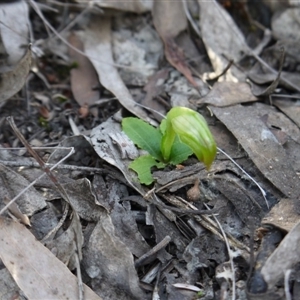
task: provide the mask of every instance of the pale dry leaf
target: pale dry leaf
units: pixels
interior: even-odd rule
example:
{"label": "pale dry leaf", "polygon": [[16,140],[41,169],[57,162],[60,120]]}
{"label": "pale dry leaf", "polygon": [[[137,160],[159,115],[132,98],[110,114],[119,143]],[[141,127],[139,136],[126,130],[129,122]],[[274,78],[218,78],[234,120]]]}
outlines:
{"label": "pale dry leaf", "polygon": [[176,283],[174,284],[173,285],[173,286],[180,289],[184,289],[196,292],[202,291],[201,290],[199,287],[185,283]]}
{"label": "pale dry leaf", "polygon": [[[243,35],[228,13],[226,11],[217,1],[204,1],[198,0],[200,8],[200,20],[199,24],[201,29],[203,41],[207,50],[208,55],[213,66],[216,74],[221,74],[228,64],[230,60],[238,61],[243,57],[243,53],[247,53],[248,49]],[[242,81],[246,76],[232,66],[226,74],[226,79],[232,81]]]}
{"label": "pale dry leaf", "polygon": [[[82,107],[86,105],[90,106],[94,104],[100,97],[98,87],[99,89],[99,83],[97,74],[92,64],[88,58],[71,48],[69,48],[70,59],[76,63],[77,67],[73,68],[70,73],[71,77],[71,86],[73,95],[78,104]],[[71,33],[68,40],[71,45],[75,47],[81,51],[83,51],[83,44],[79,37],[75,33]]]}
{"label": "pale dry leaf", "polygon": [[152,14],[154,24],[156,29],[161,37],[175,37],[181,32],[187,28],[187,21],[182,2],[180,1],[172,1],[156,0],[153,5]]}
{"label": "pale dry leaf", "polygon": [[[150,123],[155,125],[156,123],[148,117],[146,113],[140,107],[136,105],[129,91],[122,80],[115,66],[112,54],[111,37],[111,22],[110,18],[100,18],[95,16],[90,19],[89,27],[85,31],[83,38],[85,52],[93,64],[98,74],[101,84],[108,90],[114,94],[122,105],[128,110],[140,118]],[[98,57],[101,61],[97,59]]]}
{"label": "pale dry leaf", "polygon": [[7,59],[8,65],[13,66],[17,64],[25,54],[26,50],[25,46],[28,44],[29,40],[29,9],[27,1],[2,1],[0,5],[0,32],[5,47],[9,55]]}
{"label": "pale dry leaf", "polygon": [[[53,253],[45,247],[22,225],[17,222],[2,217],[0,220],[0,256],[2,261],[13,277],[15,281],[28,299],[78,299],[78,286],[77,279],[63,263],[55,257]],[[86,299],[91,299],[100,300],[101,298],[94,293],[90,288],[84,285],[84,292]]]}
{"label": "pale dry leaf", "polygon": [[31,51],[29,47],[27,51],[27,52],[24,56],[17,64],[13,69],[7,70],[0,70],[0,103],[8,99],[18,92],[23,86],[26,80],[26,78],[30,70],[32,57],[31,59]]}
{"label": "pale dry leaf", "polygon": [[197,101],[197,104],[203,104],[201,103],[209,104],[220,107],[223,107],[241,103],[257,101],[258,100],[251,92],[250,86],[246,83],[240,82],[236,83],[227,81],[223,82],[219,82],[215,83],[211,91],[204,97]]}
{"label": "pale dry leaf", "polygon": [[268,213],[262,220],[262,225],[271,225],[285,231],[290,231],[299,221],[299,214],[295,211],[293,203],[290,199],[286,198],[282,198],[276,205],[272,207],[272,208]]}

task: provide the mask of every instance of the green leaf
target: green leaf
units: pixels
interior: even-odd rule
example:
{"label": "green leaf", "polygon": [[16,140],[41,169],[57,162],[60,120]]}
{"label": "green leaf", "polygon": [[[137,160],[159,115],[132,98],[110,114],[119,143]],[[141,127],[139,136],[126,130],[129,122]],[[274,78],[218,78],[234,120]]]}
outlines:
{"label": "green leaf", "polygon": [[181,163],[186,160],[189,156],[193,154],[193,152],[191,148],[185,144],[181,142],[178,136],[176,136],[174,143],[171,150],[170,159],[170,163],[174,165],[180,164]]}
{"label": "green leaf", "polygon": [[141,156],[136,159],[131,163],[130,162],[129,168],[133,170],[138,174],[138,178],[140,182],[140,183],[148,185],[150,185],[154,180],[151,173],[151,168],[155,166],[158,168],[164,168],[166,164],[159,162],[158,162],[150,155],[143,155],[145,156]]}
{"label": "green leaf", "polygon": [[167,125],[167,123],[166,119],[163,119],[160,124],[159,127],[160,130],[163,136],[164,132],[165,133]]}
{"label": "green leaf", "polygon": [[122,119],[122,129],[131,140],[139,147],[144,150],[148,151],[152,156],[158,160],[162,161],[162,155],[160,149],[160,147],[162,136],[161,132],[157,129],[145,122],[139,119],[132,117]]}

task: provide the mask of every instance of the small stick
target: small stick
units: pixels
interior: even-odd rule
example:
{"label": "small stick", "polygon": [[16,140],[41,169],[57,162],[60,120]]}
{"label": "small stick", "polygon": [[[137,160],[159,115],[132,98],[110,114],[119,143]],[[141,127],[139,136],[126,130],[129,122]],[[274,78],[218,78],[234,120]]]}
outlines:
{"label": "small stick", "polygon": [[152,260],[153,257],[152,256],[167,245],[171,241],[171,237],[170,236],[166,236],[166,237],[150,250],[135,261],[135,266],[136,268],[148,263],[149,263],[149,260]]}

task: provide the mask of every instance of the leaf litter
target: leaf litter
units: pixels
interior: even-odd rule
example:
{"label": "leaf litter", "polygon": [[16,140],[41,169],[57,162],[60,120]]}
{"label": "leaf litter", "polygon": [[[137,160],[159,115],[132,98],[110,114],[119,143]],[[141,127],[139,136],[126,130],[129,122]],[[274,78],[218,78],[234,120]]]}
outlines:
{"label": "leaf litter", "polygon": [[[272,299],[299,299],[298,285],[299,195],[298,189],[300,169],[299,144],[300,138],[298,113],[299,89],[298,21],[299,8],[261,2],[254,8],[252,3],[187,1],[182,2],[102,1],[84,8],[80,0],[68,7],[51,2],[42,11],[34,0],[28,2],[0,4],[1,13],[9,9],[17,14],[13,5],[26,5],[32,16],[29,21],[27,9],[22,14],[23,21],[15,28],[5,19],[1,19],[1,77],[0,141],[1,145],[1,208],[21,192],[15,205],[1,215],[1,281],[7,285],[0,289],[4,296],[19,295],[29,298],[130,299],[227,299]],[[220,150],[208,173],[193,155],[180,165],[151,170],[156,183],[146,185],[139,182],[137,174],[128,167],[133,160],[145,154],[121,131],[122,118],[135,116],[155,126],[173,106],[184,106],[200,111],[207,121]],[[53,146],[55,150],[44,147],[37,151],[45,163],[42,168],[22,149],[10,149],[22,145],[4,119],[8,116],[13,116],[25,139],[33,144]],[[33,73],[28,75],[31,65],[31,52],[26,53],[28,26],[32,26]],[[19,34],[20,39],[8,45],[3,26]],[[17,53],[18,58],[11,65],[7,59],[9,53]],[[53,168],[52,181],[44,176],[46,167]],[[65,40],[70,34],[78,40]],[[70,157],[66,149],[75,148]],[[26,93],[18,92],[26,84]],[[54,33],[49,40],[46,31]],[[284,61],[281,50],[282,46],[285,50]],[[272,38],[265,35],[270,30]]]}

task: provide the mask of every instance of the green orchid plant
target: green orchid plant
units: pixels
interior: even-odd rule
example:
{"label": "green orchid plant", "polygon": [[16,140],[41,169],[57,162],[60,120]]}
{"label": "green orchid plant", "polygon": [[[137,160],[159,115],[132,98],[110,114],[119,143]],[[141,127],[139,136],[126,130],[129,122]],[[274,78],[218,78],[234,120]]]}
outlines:
{"label": "green orchid plant", "polygon": [[151,167],[164,168],[167,164],[177,165],[181,163],[194,153],[199,161],[203,162],[207,169],[209,169],[216,156],[217,149],[215,141],[203,116],[191,109],[184,107],[174,107],[168,113],[158,129],[137,118],[131,117],[122,119],[122,126],[123,130],[132,141],[140,148],[147,151],[150,154],[142,155],[135,160],[128,166],[138,174],[139,181],[144,184],[149,185],[154,181],[151,172]]}

